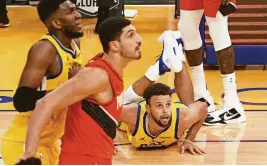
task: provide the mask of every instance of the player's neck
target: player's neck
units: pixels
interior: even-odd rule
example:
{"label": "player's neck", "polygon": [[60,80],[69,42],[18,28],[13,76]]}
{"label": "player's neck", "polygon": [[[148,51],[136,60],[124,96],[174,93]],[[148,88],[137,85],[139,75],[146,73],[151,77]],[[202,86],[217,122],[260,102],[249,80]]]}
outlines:
{"label": "player's neck", "polygon": [[151,116],[151,115],[148,114],[147,119],[149,121],[147,121],[149,133],[153,135],[154,136],[158,135],[158,133],[160,133],[164,128],[165,127],[160,127],[153,119]]}
{"label": "player's neck", "polygon": [[60,32],[49,32],[52,33],[57,39],[57,41],[58,39],[60,43],[65,47],[69,49],[73,49],[71,47],[71,40],[73,40],[62,33]]}
{"label": "player's neck", "polygon": [[113,68],[114,69],[122,76],[123,70],[128,64],[130,62],[126,60],[121,57],[122,56],[116,53],[108,53],[110,54],[104,53],[103,59],[109,63]]}

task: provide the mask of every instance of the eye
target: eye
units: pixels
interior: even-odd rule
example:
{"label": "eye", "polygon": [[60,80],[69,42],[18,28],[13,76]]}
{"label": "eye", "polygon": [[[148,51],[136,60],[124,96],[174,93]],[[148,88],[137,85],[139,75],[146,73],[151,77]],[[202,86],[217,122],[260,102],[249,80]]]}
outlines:
{"label": "eye", "polygon": [[75,13],[75,11],[76,10],[72,9],[66,14],[70,15]]}
{"label": "eye", "polygon": [[133,32],[131,32],[129,35],[130,39],[131,38],[136,34]]}
{"label": "eye", "polygon": [[163,107],[160,103],[159,105],[156,106],[156,108],[160,108],[159,109]]}
{"label": "eye", "polygon": [[171,107],[171,103],[167,103],[167,107]]}

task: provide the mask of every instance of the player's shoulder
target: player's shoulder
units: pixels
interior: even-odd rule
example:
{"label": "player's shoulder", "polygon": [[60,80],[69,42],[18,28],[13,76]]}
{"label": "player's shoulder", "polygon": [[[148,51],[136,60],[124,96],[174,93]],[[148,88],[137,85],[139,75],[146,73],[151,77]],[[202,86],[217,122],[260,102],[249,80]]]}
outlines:
{"label": "player's shoulder", "polygon": [[90,68],[90,69],[100,73],[101,75],[101,72],[104,73],[108,74],[107,75],[111,73],[113,68],[112,68],[110,64],[109,64],[105,61],[103,59],[99,58],[99,54],[96,55],[96,56],[89,60],[87,64],[86,65],[85,64],[86,68]]}
{"label": "player's shoulder", "polygon": [[123,107],[130,109],[132,109],[130,110],[136,113],[138,112],[138,109],[139,111],[141,107],[140,106],[138,103],[128,103],[123,105],[125,106]]}
{"label": "player's shoulder", "polygon": [[34,44],[33,45],[30,50],[32,52],[36,52],[49,55],[49,54],[53,53],[56,54],[56,49],[54,45],[48,40],[40,40]]}
{"label": "player's shoulder", "polygon": [[53,58],[57,55],[57,51],[55,47],[50,41],[46,40],[41,40],[33,44],[28,53],[28,58],[31,59],[38,61],[38,60],[46,62],[53,60]]}
{"label": "player's shoulder", "polygon": [[85,78],[89,78],[94,81],[98,81],[102,83],[109,83],[109,75],[106,70],[102,69],[103,68],[93,67],[86,67],[84,68],[79,71],[80,75],[81,75]]}
{"label": "player's shoulder", "polygon": [[106,70],[102,68],[93,66],[89,66],[82,69],[86,71],[86,72],[100,74],[99,76],[108,76],[108,74]]}

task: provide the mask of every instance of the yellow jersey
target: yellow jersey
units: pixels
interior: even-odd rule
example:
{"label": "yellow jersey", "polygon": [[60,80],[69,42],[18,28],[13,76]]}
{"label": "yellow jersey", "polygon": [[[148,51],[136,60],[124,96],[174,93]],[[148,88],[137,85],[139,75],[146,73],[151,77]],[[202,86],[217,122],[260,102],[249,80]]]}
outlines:
{"label": "yellow jersey", "polygon": [[[82,59],[79,48],[76,42],[72,39],[71,44],[72,50],[65,47],[63,45],[53,34],[49,34],[42,36],[40,40],[47,40],[51,42],[55,47],[58,53],[61,69],[59,74],[55,76],[51,77],[44,77],[40,86],[37,90],[45,91],[51,91],[64,82],[68,80],[68,76],[69,70],[74,63],[78,63],[82,65]],[[56,111],[52,113],[52,116],[43,131],[40,139],[40,143],[43,144],[49,145],[53,144],[57,140],[61,138],[64,133],[64,129],[66,116],[67,111]],[[12,121],[9,128],[3,136],[2,139],[7,140],[19,142],[25,142],[28,125],[28,122],[33,111],[27,111],[29,112],[18,113]]]}
{"label": "yellow jersey", "polygon": [[165,128],[155,136],[151,135],[148,130],[147,125],[147,117],[148,113],[146,111],[145,106],[145,102],[144,102],[138,105],[137,121],[136,122],[135,128],[132,132],[128,127],[127,132],[128,140],[131,142],[134,147],[145,148],[163,148],[178,141],[178,134],[179,114],[179,108],[176,107],[178,106],[174,106],[175,104],[172,105],[172,113],[171,122],[169,126]]}

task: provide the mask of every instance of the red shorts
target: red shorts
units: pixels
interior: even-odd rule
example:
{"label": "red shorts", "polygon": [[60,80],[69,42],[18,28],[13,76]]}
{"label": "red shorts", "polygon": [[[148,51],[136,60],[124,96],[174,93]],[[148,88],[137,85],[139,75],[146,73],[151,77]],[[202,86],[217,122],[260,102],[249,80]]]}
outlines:
{"label": "red shorts", "polygon": [[[180,9],[185,10],[195,10],[204,9],[204,12],[206,16],[211,17],[216,17],[217,12],[221,4],[221,0],[180,0]],[[232,0],[233,3],[236,4],[236,0]]]}
{"label": "red shorts", "polygon": [[112,159],[110,158],[111,159],[102,158],[98,158],[93,156],[83,155],[73,154],[65,153],[61,152],[59,159],[59,165],[96,165],[94,164],[101,165],[111,165],[112,163]]}

